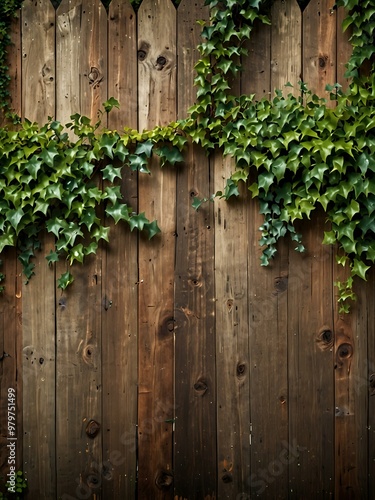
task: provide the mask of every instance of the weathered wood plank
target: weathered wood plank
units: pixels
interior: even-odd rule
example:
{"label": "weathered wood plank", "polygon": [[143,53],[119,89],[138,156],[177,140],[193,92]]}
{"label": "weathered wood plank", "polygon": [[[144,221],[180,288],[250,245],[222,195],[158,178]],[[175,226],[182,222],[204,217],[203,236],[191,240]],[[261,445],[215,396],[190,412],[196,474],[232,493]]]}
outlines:
{"label": "weathered wood plank", "polygon": [[136,17],[129,0],[112,0],[109,9],[108,42],[108,97],[114,97],[120,102],[120,110],[114,109],[110,112],[108,126],[112,129],[116,129],[120,130],[125,126],[137,129],[137,53]]}
{"label": "weathered wood plank", "polygon": [[22,86],[23,90],[22,109],[22,116],[41,124],[45,123],[49,116],[54,118],[55,112],[55,10],[49,0],[25,0],[22,9]]}
{"label": "weathered wood plank", "polygon": [[329,94],[325,89],[327,84],[333,85],[336,81],[336,39],[337,17],[336,10],[333,9],[330,0],[311,0],[303,14],[303,79],[309,89],[318,96],[326,98],[329,106],[334,106],[334,101],[330,101]]}
{"label": "weathered wood plank", "polygon": [[337,42],[336,65],[336,81],[342,86],[342,90],[346,91],[349,85],[350,80],[346,78],[345,79],[346,65],[352,53],[352,46],[349,40],[352,30],[350,26],[344,33],[343,31],[342,24],[347,15],[348,15],[347,10],[342,7],[337,7],[337,37],[336,44]]}
{"label": "weathered wood plank", "polygon": [[[352,306],[350,314],[339,315],[338,311],[337,296],[335,298],[335,346],[334,350],[335,374],[335,497],[353,499],[367,497],[368,485],[367,469],[368,437],[367,423],[368,391],[365,383],[359,383],[367,380],[368,375],[367,342],[366,308],[363,291],[359,289],[357,302]],[[335,280],[343,281],[346,277],[346,272],[336,263],[333,269]]]}
{"label": "weathered wood plank", "polygon": [[[102,372],[103,394],[103,461],[108,470],[109,481],[103,481],[103,498],[135,498],[136,469],[137,393],[137,342],[138,275],[137,248],[138,236],[136,232],[131,233],[128,227],[108,221],[110,228],[110,241],[103,256],[103,295],[104,307],[102,323]],[[121,109],[112,111],[108,117],[108,128],[121,130],[125,126],[137,128],[137,62],[136,39],[136,17],[129,2],[112,1],[110,5],[109,18],[108,94],[115,97],[120,101]],[[121,190],[125,202],[137,210],[137,174],[124,167],[121,185]]]}
{"label": "weathered wood plank", "polygon": [[[217,400],[218,480],[218,498],[233,498],[244,489],[250,473],[250,412],[249,389],[249,338],[248,297],[248,243],[246,233],[247,226],[246,207],[246,193],[242,193],[241,199],[228,202],[221,200],[215,203],[215,267],[216,331]],[[223,189],[224,179],[229,177],[234,168],[232,159],[228,158],[222,159],[220,151],[215,155],[215,191]]]}
{"label": "weathered wood plank", "polygon": [[[105,9],[100,0],[63,0],[56,12],[56,113],[60,122],[65,123],[69,122],[72,114],[79,113],[90,118],[95,122],[98,117],[98,112],[107,98],[107,15]],[[102,125],[106,125],[105,120]]]}
{"label": "weathered wood plank", "polygon": [[[57,495],[63,498],[67,495],[83,495],[87,498],[94,498],[100,495],[102,484],[111,477],[102,459],[102,395],[101,354],[102,276],[101,249],[95,257],[87,258],[83,266],[75,265],[72,269],[75,279],[71,288],[62,293],[58,289],[56,317],[57,339],[57,387],[56,411],[59,416],[56,432],[57,460]],[[57,119],[64,123],[71,113],[81,113],[93,119],[97,119],[97,110],[107,97],[107,17],[105,9],[99,0],[63,0],[57,11],[56,54],[56,83]],[[57,277],[68,269],[61,263],[56,267]]]}
{"label": "weathered wood plank", "polygon": [[[8,90],[10,94],[9,99],[11,110],[19,116],[21,116],[22,101],[21,100],[21,44],[22,46],[21,37],[21,19],[20,16],[12,20],[10,31],[11,44],[7,48],[7,65],[9,69],[8,72],[10,79]],[[0,127],[10,122],[5,118],[2,108],[0,111]]]}
{"label": "weathered wood plank", "polygon": [[[300,92],[298,83],[301,79],[302,71],[301,48],[302,44],[301,27],[302,22],[301,15],[301,10],[296,0],[276,0],[272,5],[271,12],[271,92],[275,89],[281,89],[287,94],[291,93],[297,96]],[[284,88],[288,81],[294,88]]]}
{"label": "weathered wood plank", "polygon": [[[174,471],[175,499],[200,498],[210,499],[216,498],[216,426],[215,379],[214,262],[214,230],[212,205],[204,206],[196,213],[191,206],[194,196],[208,196],[212,191],[209,160],[202,149],[190,145],[185,157],[184,166],[178,169],[177,184],[177,237],[175,283],[175,311],[176,327],[175,350],[175,398]],[[178,40],[178,117],[185,118],[187,109],[194,103],[196,90],[193,85],[194,73],[192,69],[199,56],[196,49],[200,39],[201,27],[196,23],[196,19],[208,19],[208,10],[203,1],[195,2],[185,0],[179,5],[177,26]]]}
{"label": "weathered wood plank", "polygon": [[54,269],[49,267],[44,257],[54,248],[54,239],[46,235],[41,238],[42,251],[38,255],[35,264],[35,274],[30,280],[28,284],[23,284],[22,293],[23,366],[24,391],[23,396],[24,448],[23,458],[25,463],[24,469],[29,483],[29,494],[42,499],[49,499],[54,498],[56,491],[56,464],[55,455],[56,451],[55,434],[56,428],[55,395],[55,350],[56,346],[55,329],[55,274]]}
{"label": "weathered wood plank", "polygon": [[243,71],[241,79],[241,94],[255,94],[255,99],[259,100],[263,98],[269,98],[271,91],[271,67],[270,63],[271,45],[271,26],[258,22],[255,26],[251,34],[251,39],[244,44],[248,51],[248,56],[243,59],[242,63],[243,67]]}
{"label": "weathered wood plank", "polygon": [[251,497],[264,495],[269,498],[288,498],[288,462],[284,459],[287,455],[291,456],[291,449],[294,444],[288,441],[288,408],[289,402],[287,372],[287,318],[288,288],[288,246],[286,241],[279,241],[277,254],[268,267],[261,267],[261,248],[259,244],[260,233],[258,229],[263,222],[263,217],[259,213],[259,206],[257,200],[250,200],[248,212],[249,263],[249,292],[250,340],[250,388],[251,420],[251,473],[247,480],[247,494]]}
{"label": "weathered wood plank", "polygon": [[303,497],[308,490],[314,498],[332,498],[334,493],[333,475],[334,471],[334,404],[333,361],[333,304],[332,249],[328,246],[322,245],[324,230],[328,231],[323,212],[313,213],[311,222],[302,224],[300,228],[306,252],[302,254],[294,251],[295,243],[291,242],[289,259],[288,296],[288,374],[289,396],[289,441],[297,450],[298,455],[289,461],[289,487],[298,498]]}
{"label": "weathered wood plank", "polygon": [[[101,310],[102,306],[101,293],[101,264],[99,256],[88,258],[84,266],[73,266],[74,282],[69,289],[63,292],[57,289],[57,301],[56,320],[57,336],[56,363],[57,367],[56,402],[56,413],[58,417],[56,424],[57,474],[57,498],[83,495],[87,498],[94,498],[107,476],[102,463],[101,436],[103,431],[101,408]],[[66,267],[61,262],[57,267],[57,276],[66,271]]]}
{"label": "weathered wood plank", "polygon": [[[0,285],[5,287],[0,296],[0,424],[0,472],[2,478],[7,478],[11,466],[15,466],[17,471],[23,469],[22,397],[23,390],[22,385],[21,368],[22,364],[21,325],[22,320],[20,312],[21,285],[19,277],[19,272],[15,249],[7,248],[2,253],[0,271],[5,276]],[[8,422],[16,425],[16,430],[8,429]],[[15,418],[15,422],[8,417],[8,409]],[[13,405],[12,398],[16,398]],[[12,462],[15,457],[15,463]]]}
{"label": "weathered wood plank", "polygon": [[[375,448],[375,365],[375,283],[375,271],[373,268],[369,274],[368,283],[366,287],[367,319],[367,332],[368,356],[368,368],[367,377],[360,380],[360,387],[365,386],[369,396],[368,411],[368,421],[367,425],[368,431],[368,479],[369,483],[368,490],[368,498],[375,498],[375,459],[373,451]],[[366,328],[362,334],[365,335]]]}
{"label": "weathered wood plank", "polygon": [[[150,242],[142,236],[139,243],[139,344],[138,463],[139,471],[138,498],[173,498],[172,456],[174,403],[173,385],[174,299],[174,280],[176,221],[175,209],[176,173],[166,167],[161,171],[156,160],[151,159],[151,176],[141,175],[139,179],[139,212],[145,212],[148,219],[157,219],[162,232]],[[138,72],[139,112],[139,129],[143,129],[165,124],[176,118],[176,11],[170,0],[144,0],[138,12],[138,48],[139,68]]]}

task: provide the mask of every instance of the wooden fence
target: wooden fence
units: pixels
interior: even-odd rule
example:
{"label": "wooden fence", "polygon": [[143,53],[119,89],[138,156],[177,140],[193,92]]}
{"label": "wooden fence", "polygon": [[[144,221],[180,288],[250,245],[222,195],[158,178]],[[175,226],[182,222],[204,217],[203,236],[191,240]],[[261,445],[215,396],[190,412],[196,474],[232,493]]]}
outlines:
{"label": "wooden fence", "polygon": [[[215,201],[196,212],[190,207],[193,196],[206,196],[223,187],[224,176],[233,169],[233,163],[218,152],[209,158],[197,147],[190,147],[183,167],[154,169],[151,176],[128,173],[123,186],[125,200],[159,222],[162,233],[150,242],[124,227],[113,226],[111,243],[83,265],[74,265],[75,284],[62,294],[56,287],[56,277],[67,269],[64,262],[51,269],[43,258],[54,245],[50,236],[45,236],[35,275],[25,286],[14,252],[8,249],[2,256],[7,287],[0,302],[1,470],[4,477],[8,473],[7,402],[8,388],[17,390],[17,470],[22,468],[29,482],[28,499],[190,499],[356,499],[375,498],[375,385],[374,276],[357,286],[358,300],[349,316],[339,317],[333,281],[343,274],[334,260],[334,250],[321,244],[325,222],[324,215],[316,213],[311,224],[300,226],[308,252],[298,255],[288,241],[280,242],[278,255],[269,268],[260,268],[259,226],[263,223],[256,203],[243,193],[238,201]],[[110,113],[106,126],[120,130],[124,126],[142,129],[183,117],[194,100],[193,71],[201,29],[196,20],[209,16],[203,0],[183,0],[177,10],[169,0],[144,0],[136,15],[128,0],[112,0],[108,14],[99,0],[63,0],[56,11],[49,0],[25,0],[19,22],[14,24],[10,60],[13,106],[23,116],[43,124],[49,115],[65,123],[75,111],[94,118],[102,102],[112,95],[121,102],[121,110]],[[240,80],[234,83],[235,91],[262,96],[302,78],[317,93],[324,96],[326,83],[346,83],[342,74],[351,49],[340,28],[344,13],[333,8],[333,0],[312,0],[302,14],[296,0],[274,0],[271,26],[260,26],[254,34]]]}

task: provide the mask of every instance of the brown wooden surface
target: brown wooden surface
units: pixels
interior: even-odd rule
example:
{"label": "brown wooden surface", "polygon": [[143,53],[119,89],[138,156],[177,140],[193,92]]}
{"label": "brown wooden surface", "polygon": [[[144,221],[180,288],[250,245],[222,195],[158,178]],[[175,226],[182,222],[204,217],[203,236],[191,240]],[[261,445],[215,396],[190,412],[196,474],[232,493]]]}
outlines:
{"label": "brown wooden surface", "polygon": [[333,106],[335,102],[329,102],[329,95],[325,89],[327,84],[333,85],[336,81],[336,28],[337,24],[336,19],[337,15],[330,0],[311,0],[303,14],[303,80],[311,91],[321,97],[325,97],[328,101],[329,105]]}
{"label": "brown wooden surface", "polygon": [[[138,236],[135,232],[131,233],[129,227],[122,223],[117,224],[107,221],[110,226],[111,244],[106,246],[103,258],[103,278],[102,301],[104,308],[102,316],[102,334],[103,433],[103,455],[108,481],[103,481],[102,498],[134,498],[136,489],[136,465],[137,401],[137,354],[138,336],[137,327],[138,287],[137,244]],[[108,114],[109,128],[121,130],[124,125],[137,128],[136,96],[134,90],[137,86],[136,31],[136,18],[130,2],[111,2],[109,14],[109,37],[108,41],[109,55],[108,65],[114,70],[108,73],[108,95],[116,98],[120,101],[121,109]],[[124,167],[121,189],[125,202],[137,210],[137,174]]]}
{"label": "brown wooden surface", "polygon": [[98,112],[107,98],[107,17],[105,9],[100,0],[63,0],[56,11],[56,64],[59,70],[56,80],[56,115],[63,124],[70,122],[70,115],[77,113],[87,116],[94,122],[98,119]]}
{"label": "brown wooden surface", "polygon": [[[195,196],[208,196],[213,189],[210,179],[210,161],[200,148],[190,145],[184,164],[178,168],[177,185],[177,230],[175,284],[175,315],[176,325],[175,348],[175,404],[174,465],[175,499],[199,498],[214,499],[216,487],[216,409],[214,318],[214,230],[212,204],[205,205],[196,213],[191,205]],[[195,47],[199,44],[200,26],[196,23],[196,19],[207,19],[208,11],[203,1],[195,2],[185,0],[179,5],[177,30],[178,36],[178,116],[183,119],[186,115],[186,110],[195,101],[194,74],[190,71],[198,57]]]}
{"label": "brown wooden surface", "polygon": [[[263,223],[256,200],[249,200],[242,185],[241,199],[204,204],[196,213],[191,206],[194,196],[202,197],[224,187],[223,173],[234,168],[229,158],[207,158],[199,148],[189,146],[183,165],[161,169],[153,158],[150,163],[151,177],[126,171],[121,188],[125,201],[151,219],[156,218],[163,232],[151,241],[120,224],[111,226],[112,240],[83,265],[73,266],[74,285],[63,293],[55,287],[55,278],[68,269],[65,261],[50,269],[44,259],[54,241],[43,236],[42,249],[36,260],[36,275],[26,286],[14,251],[7,249],[2,256],[6,288],[0,302],[0,378],[1,474],[7,473],[6,418],[4,411],[8,386],[17,388],[17,466],[29,477],[29,499],[173,499],[326,498],[373,498],[375,494],[374,422],[375,363],[374,272],[365,283],[356,283],[358,300],[348,317],[337,314],[335,280],[345,278],[344,270],[333,262],[333,250],[321,245],[325,223],[323,214],[313,214],[311,223],[300,223],[307,254],[297,254],[286,240],[278,243],[278,254],[267,269],[260,267],[259,226]],[[95,119],[99,105],[112,95],[120,101],[121,109],[108,115],[108,127],[120,130],[125,126],[143,129],[184,117],[197,92],[192,83],[200,28],[194,20],[208,16],[202,1],[183,1],[177,11],[170,0],[145,0],[137,16],[128,1],[112,0],[108,17],[99,0],[64,0],[57,11],[55,26],[49,0],[25,1],[22,20],[14,23],[10,56],[12,103],[17,112],[43,123],[49,114],[66,123],[71,113],[81,112]],[[351,48],[339,29],[344,12],[331,9],[326,0],[311,2],[302,16],[296,0],[276,0],[272,9],[272,27],[258,26],[253,34],[240,82],[235,82],[233,91],[266,96],[289,81],[295,85],[302,76],[313,90],[324,94],[325,83],[347,83],[342,73]],[[327,65],[319,66],[319,56],[328,54]],[[21,68],[21,27],[24,58]],[[99,434],[89,437],[98,422]],[[56,26],[56,61],[53,55]]]}
{"label": "brown wooden surface", "polygon": [[[271,8],[271,89],[281,89],[286,96],[290,93],[296,96],[300,94],[298,82],[301,80],[302,72],[302,58],[301,49],[302,45],[301,30],[302,19],[300,8],[296,0],[275,0]],[[285,87],[289,83],[294,87]],[[292,18],[293,22],[289,22]]]}
{"label": "brown wooden surface", "polygon": [[[173,357],[175,321],[174,316],[174,281],[176,222],[175,207],[176,187],[176,171],[165,166],[162,172],[156,160],[151,159],[151,176],[141,174],[139,178],[139,212],[146,212],[148,218],[157,220],[162,233],[149,242],[143,235],[139,239],[139,364],[138,381],[139,386],[138,405],[138,498],[168,499],[173,497],[173,468],[172,459],[174,403],[173,380],[174,362]],[[139,130],[165,124],[176,118],[176,12],[170,0],[145,0],[138,11],[138,51],[144,51],[139,59],[138,82],[139,110]]]}
{"label": "brown wooden surface", "polygon": [[23,3],[22,14],[22,85],[26,90],[22,104],[22,116],[38,123],[45,123],[49,116],[54,116],[55,112],[55,10],[49,0],[27,0]]}

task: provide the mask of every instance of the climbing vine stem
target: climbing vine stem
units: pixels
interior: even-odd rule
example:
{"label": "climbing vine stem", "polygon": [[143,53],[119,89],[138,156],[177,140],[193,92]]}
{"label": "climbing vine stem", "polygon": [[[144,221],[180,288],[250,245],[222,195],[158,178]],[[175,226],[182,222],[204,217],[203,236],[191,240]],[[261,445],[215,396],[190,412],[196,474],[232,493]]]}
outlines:
{"label": "climbing vine stem", "polygon": [[[55,249],[46,258],[50,265],[63,256],[71,263],[83,261],[86,255],[96,252],[100,239],[109,240],[109,229],[99,216],[100,208],[116,223],[125,222],[131,227],[147,232],[150,238],[159,232],[157,222],[148,220],[145,213],[137,214],[122,199],[120,184],[124,167],[148,175],[151,155],[159,155],[162,165],[183,163],[183,150],[189,139],[209,151],[218,149],[235,160],[233,172],[221,190],[207,198],[239,196],[239,183],[245,183],[253,197],[257,198],[264,221],[261,227],[262,265],[267,265],[277,252],[277,240],[289,234],[299,252],[306,250],[295,221],[309,218],[318,207],[325,211],[330,228],[322,237],[323,243],[339,246],[338,262],[350,270],[348,281],[337,283],[341,313],[349,311],[349,300],[354,298],[353,278],[366,279],[368,270],[375,260],[375,179],[374,50],[375,0],[338,0],[336,6],[348,9],[343,28],[351,30],[352,55],[347,65],[347,75],[352,81],[346,93],[333,81],[327,88],[336,107],[311,92],[302,80],[296,93],[277,90],[270,99],[255,100],[253,96],[234,96],[230,86],[241,69],[241,61],[247,54],[244,42],[249,39],[256,24],[269,22],[269,9],[272,2],[263,0],[207,0],[211,15],[208,23],[202,22],[202,39],[199,45],[200,58],[195,67],[197,98],[184,120],[143,132],[127,129],[122,133],[99,129],[100,119],[94,125],[88,118],[75,114],[67,127],[53,120],[41,127],[25,120],[18,130],[0,129],[0,252],[5,246],[17,244],[27,280],[33,273],[32,258],[40,245],[38,236],[44,228],[55,236]],[[59,287],[64,288],[74,279],[68,271],[59,280]],[[104,104],[104,112],[108,112],[119,103],[112,98]],[[194,198],[193,206],[197,210],[206,199]],[[74,131],[75,141],[70,140],[66,129]]]}

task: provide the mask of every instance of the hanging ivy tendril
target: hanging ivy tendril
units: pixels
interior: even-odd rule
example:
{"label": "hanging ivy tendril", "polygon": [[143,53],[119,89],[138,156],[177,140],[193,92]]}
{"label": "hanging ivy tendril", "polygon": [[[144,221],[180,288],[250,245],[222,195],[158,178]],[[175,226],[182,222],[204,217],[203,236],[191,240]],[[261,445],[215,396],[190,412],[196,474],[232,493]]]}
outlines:
{"label": "hanging ivy tendril", "polygon": [[[245,183],[253,197],[257,197],[264,221],[261,227],[262,265],[267,265],[276,253],[277,240],[289,233],[299,253],[305,250],[301,236],[295,228],[295,221],[308,218],[318,206],[325,211],[331,228],[322,237],[324,244],[339,245],[338,262],[349,269],[349,279],[338,283],[340,312],[349,312],[349,299],[355,298],[352,286],[354,277],[366,279],[367,271],[375,260],[375,179],[374,50],[375,0],[338,0],[336,5],[347,8],[343,29],[351,27],[353,52],[347,66],[347,76],[352,80],[345,94],[337,83],[326,87],[337,106],[327,106],[326,100],[315,95],[300,81],[300,97],[277,90],[271,99],[254,100],[254,96],[234,96],[231,92],[231,83],[241,69],[238,61],[247,55],[243,43],[250,38],[255,24],[270,23],[268,13],[271,2],[258,0],[206,0],[210,10],[210,21],[202,24],[202,40],[199,46],[200,58],[195,67],[197,94],[196,102],[189,110],[186,119],[142,133],[127,129],[122,133],[106,130],[98,132],[100,121],[93,125],[88,118],[75,114],[68,126],[78,139],[73,143],[62,124],[54,120],[41,127],[25,120],[18,130],[0,129],[0,252],[7,246],[18,245],[27,280],[33,273],[32,257],[39,245],[38,235],[45,229],[56,236],[55,250],[46,258],[51,265],[64,255],[71,264],[96,251],[100,239],[109,240],[109,230],[98,215],[100,209],[117,223],[124,220],[129,226],[147,232],[150,238],[160,231],[156,221],[149,221],[144,214],[137,214],[122,199],[119,183],[124,168],[147,174],[150,156],[159,155],[162,164],[182,162],[185,144],[190,140],[210,151],[219,148],[234,159],[235,168],[222,190],[207,198],[239,196],[239,183]],[[74,279],[68,271],[59,280],[59,287],[64,288]],[[111,98],[104,106],[106,113],[119,104]],[[196,210],[208,199],[195,198],[193,204]],[[368,76],[360,75],[364,62],[369,67]]]}

